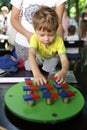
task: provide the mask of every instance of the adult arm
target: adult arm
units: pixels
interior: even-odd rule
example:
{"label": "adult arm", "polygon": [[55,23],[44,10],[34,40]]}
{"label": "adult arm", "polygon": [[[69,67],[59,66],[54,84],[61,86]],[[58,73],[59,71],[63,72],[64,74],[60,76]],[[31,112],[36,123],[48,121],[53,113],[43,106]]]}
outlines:
{"label": "adult arm", "polygon": [[12,8],[11,21],[12,26],[20,33],[24,35],[28,40],[29,42],[32,35],[32,33],[28,31],[21,25],[20,18],[20,10],[14,6]]}
{"label": "adult arm", "polygon": [[61,4],[55,8],[56,11],[58,15],[59,19],[59,25],[57,33],[63,38],[64,38],[64,31],[62,23],[63,14],[65,6],[65,2]]}

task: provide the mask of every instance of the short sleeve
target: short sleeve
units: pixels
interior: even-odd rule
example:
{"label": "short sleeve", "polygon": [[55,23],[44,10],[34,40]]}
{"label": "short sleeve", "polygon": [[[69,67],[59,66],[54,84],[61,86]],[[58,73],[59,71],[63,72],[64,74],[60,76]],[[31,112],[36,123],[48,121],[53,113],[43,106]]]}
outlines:
{"label": "short sleeve", "polygon": [[16,0],[11,0],[10,3],[11,4],[17,8],[20,9],[22,1],[23,0],[17,0],[17,2],[14,1]]}
{"label": "short sleeve", "polygon": [[37,49],[38,45],[38,41],[36,36],[37,35],[33,34],[30,40],[29,48],[32,48]]}
{"label": "short sleeve", "polygon": [[68,0],[57,0],[56,5],[58,6],[67,1]]}

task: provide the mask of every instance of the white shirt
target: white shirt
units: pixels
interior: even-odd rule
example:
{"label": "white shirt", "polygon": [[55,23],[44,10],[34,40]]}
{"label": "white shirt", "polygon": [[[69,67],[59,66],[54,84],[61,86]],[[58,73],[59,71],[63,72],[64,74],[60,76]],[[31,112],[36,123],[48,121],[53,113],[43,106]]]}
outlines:
{"label": "white shirt", "polygon": [[[17,1],[16,3],[15,0],[11,0],[11,4],[17,8],[20,9],[21,7],[21,2],[23,1],[23,15],[21,21],[21,23],[25,29],[26,29],[30,32],[34,32],[34,30],[32,24],[32,16],[39,7],[43,5],[50,7],[55,7],[60,5],[66,1],[68,0],[18,0]],[[29,45],[29,43],[25,36],[21,35],[23,34],[17,33],[16,38],[16,42],[21,45],[24,46],[28,47]]]}

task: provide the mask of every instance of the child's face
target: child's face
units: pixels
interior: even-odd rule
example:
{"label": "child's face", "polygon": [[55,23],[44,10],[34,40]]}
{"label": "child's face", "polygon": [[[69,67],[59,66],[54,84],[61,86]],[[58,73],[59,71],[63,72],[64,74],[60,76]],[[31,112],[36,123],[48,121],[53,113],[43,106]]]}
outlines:
{"label": "child's face", "polygon": [[36,30],[36,33],[40,42],[47,46],[48,45],[52,42],[53,42],[55,37],[55,33],[54,32],[40,31]]}

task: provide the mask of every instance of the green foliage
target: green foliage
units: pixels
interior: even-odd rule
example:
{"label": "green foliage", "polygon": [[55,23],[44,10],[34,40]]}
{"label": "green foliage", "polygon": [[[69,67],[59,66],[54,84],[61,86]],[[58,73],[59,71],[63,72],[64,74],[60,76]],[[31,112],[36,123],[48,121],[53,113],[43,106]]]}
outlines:
{"label": "green foliage", "polygon": [[10,1],[11,0],[0,0],[0,8],[3,6],[7,6],[8,8]]}
{"label": "green foliage", "polygon": [[87,7],[87,0],[67,0],[66,5],[65,7],[67,11],[69,16],[74,17],[79,17],[80,14],[84,11],[85,7],[86,5]]}
{"label": "green foliage", "polygon": [[80,12],[83,12],[85,8],[86,5],[87,7],[87,0],[79,0],[79,3],[78,4]]}

